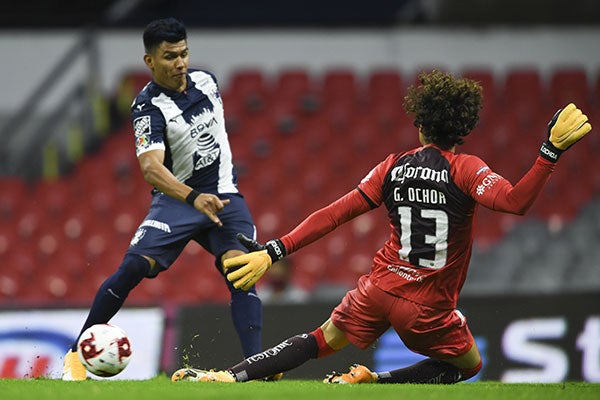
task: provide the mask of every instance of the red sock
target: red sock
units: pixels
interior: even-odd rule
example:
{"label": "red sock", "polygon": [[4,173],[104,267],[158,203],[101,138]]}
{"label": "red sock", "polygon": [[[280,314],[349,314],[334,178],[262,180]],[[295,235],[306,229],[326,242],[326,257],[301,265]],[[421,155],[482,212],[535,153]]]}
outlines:
{"label": "red sock", "polygon": [[319,327],[310,333],[315,337],[318,347],[318,351],[317,358],[325,357],[334,353],[337,351],[327,344],[324,337],[322,329]]}
{"label": "red sock", "polygon": [[481,370],[482,366],[482,360],[480,360],[478,364],[474,367],[470,369],[461,369],[460,371],[462,375],[462,380],[466,380],[474,376]]}

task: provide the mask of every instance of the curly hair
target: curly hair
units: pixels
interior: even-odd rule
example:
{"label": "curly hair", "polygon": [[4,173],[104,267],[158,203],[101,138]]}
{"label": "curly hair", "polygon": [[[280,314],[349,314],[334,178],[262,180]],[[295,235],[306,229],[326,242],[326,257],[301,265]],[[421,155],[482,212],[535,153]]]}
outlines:
{"label": "curly hair", "polygon": [[465,78],[455,78],[450,74],[434,70],[429,73],[421,72],[418,77],[420,84],[409,87],[404,103],[404,107],[407,112],[414,114],[413,124],[420,129],[422,134],[427,142],[432,143],[446,150],[464,143],[463,137],[467,136],[479,121],[479,112],[482,107],[482,88],[478,82]]}

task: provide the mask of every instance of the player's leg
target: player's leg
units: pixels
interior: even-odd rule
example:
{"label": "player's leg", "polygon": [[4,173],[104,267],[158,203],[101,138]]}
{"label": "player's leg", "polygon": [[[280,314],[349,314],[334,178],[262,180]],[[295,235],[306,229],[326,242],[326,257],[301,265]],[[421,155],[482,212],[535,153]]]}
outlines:
{"label": "player's leg", "polygon": [[[231,295],[230,308],[232,319],[241,344],[244,357],[248,357],[261,351],[262,349],[262,303],[256,292],[255,286],[247,291],[235,288],[232,283],[226,280],[226,283]],[[222,272],[222,260],[244,254],[241,250],[230,250],[221,255],[221,262],[218,267]]]}
{"label": "player's leg", "polygon": [[[451,384],[471,378],[481,369],[481,356],[464,318],[459,311],[436,310],[406,301],[399,301],[399,306],[395,309],[392,324],[407,346],[418,353],[425,354],[431,357],[410,366],[390,371],[376,373],[377,383],[428,383]],[[403,322],[409,320],[404,317],[418,311],[420,316],[424,316],[427,322],[419,317],[410,326]]]}
{"label": "player's leg", "polygon": [[118,311],[122,306],[129,293],[150,271],[155,261],[139,255],[131,254],[126,254],[122,262],[117,271],[107,278],[99,288],[94,299],[86,320],[72,345],[70,351],[64,356],[63,374],[62,376],[63,380],[86,380],[86,372],[77,355],[77,342],[83,331],[96,324],[107,323]]}
{"label": "player's leg", "polygon": [[236,381],[242,381],[256,379],[296,368],[312,358],[320,358],[333,354],[351,343],[364,350],[389,327],[389,322],[380,316],[380,310],[386,308],[385,304],[380,308],[379,304],[373,304],[370,300],[384,292],[378,290],[376,294],[366,276],[359,280],[357,288],[347,293],[340,304],[333,310],[331,317],[318,328],[309,334],[297,335],[286,340],[274,347],[247,359],[227,370],[235,377]]}
{"label": "player's leg", "polygon": [[[376,288],[376,293],[366,276],[359,280],[357,288],[347,293],[340,304],[333,311],[330,319],[309,334],[300,334],[287,339],[276,346],[247,358],[241,362],[225,371],[210,372],[205,370],[183,369],[175,372],[172,377],[172,381],[185,380],[237,382],[259,379],[296,368],[312,358],[319,358],[332,354],[351,343],[364,350],[389,327],[389,322],[382,317],[381,310],[386,309],[386,304],[378,305],[377,301],[384,292]],[[371,297],[375,297],[375,303],[371,301]]]}
{"label": "player's leg", "polygon": [[[388,294],[372,284],[366,275],[359,279],[356,289],[347,293],[340,304],[334,310],[330,323],[337,329],[345,331],[345,340],[362,349],[366,349],[389,328],[390,323],[387,319],[387,310],[391,309],[396,298]],[[325,377],[324,382],[336,384],[359,383],[372,383],[376,381],[376,375],[362,365],[352,365],[348,373],[332,372]],[[335,341],[328,340],[335,347]]]}
{"label": "player's leg", "polygon": [[477,374],[481,368],[481,360],[477,346],[473,342],[473,346],[467,354],[454,358],[442,360],[431,358],[426,359],[411,366],[386,372],[381,372],[376,374],[378,383],[426,383],[451,384],[466,380]]}
{"label": "player's leg", "polygon": [[224,225],[219,229],[212,229],[203,237],[198,237],[198,242],[216,257],[215,265],[223,277],[231,296],[230,306],[232,319],[241,344],[244,357],[248,357],[262,351],[262,303],[254,287],[247,291],[235,288],[225,277],[222,265],[223,260],[247,253],[247,249],[236,239],[237,233],[242,233],[250,237],[256,237],[256,230],[250,213],[243,197],[233,194],[223,196],[231,201],[219,216]]}
{"label": "player's leg", "polygon": [[131,291],[144,277],[154,277],[162,270],[168,268],[181,252],[201,218],[202,214],[189,205],[159,193],[154,195],[149,213],[139,227],[131,241],[130,246],[121,264],[115,272],[105,280],[98,290],[91,307],[87,318],[81,330],[64,359],[63,380],[80,380],[85,379],[85,373],[76,353],[77,340],[83,331],[94,324],[106,323],[118,312]]}
{"label": "player's leg", "polygon": [[[86,320],[78,337],[88,328],[95,324],[108,323],[111,318],[115,315],[122,306],[132,289],[140,283],[142,279],[148,275],[155,264],[154,260],[147,257],[127,253],[118,269],[103,282],[98,290],[94,299]],[[72,346],[72,350],[76,352],[76,343]]]}
{"label": "player's leg", "polygon": [[172,381],[186,380],[199,381],[242,382],[261,379],[296,368],[311,359],[324,357],[334,353],[350,343],[343,331],[337,328],[329,318],[326,322],[309,334],[299,334],[285,340],[275,346],[246,358],[245,360],[224,371],[212,371],[193,369],[181,369],[172,374]]}
{"label": "player's leg", "polygon": [[[224,371],[210,371],[194,369],[182,369],[174,373],[172,377],[173,381],[185,380],[200,381],[238,382],[261,379],[296,368],[311,359],[327,356],[346,346],[349,342],[346,338],[344,333],[335,327],[328,319],[322,326],[307,334],[301,334],[288,338],[277,345],[247,358],[234,366]],[[326,336],[332,344],[327,343]]]}

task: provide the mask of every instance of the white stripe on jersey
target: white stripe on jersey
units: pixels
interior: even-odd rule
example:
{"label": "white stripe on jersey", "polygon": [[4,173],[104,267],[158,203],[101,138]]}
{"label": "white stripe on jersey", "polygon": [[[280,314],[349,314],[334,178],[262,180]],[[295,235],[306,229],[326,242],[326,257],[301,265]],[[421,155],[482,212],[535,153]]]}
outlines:
{"label": "white stripe on jersey", "polygon": [[239,191],[233,183],[233,168],[232,155],[225,127],[224,111],[221,99],[219,95],[217,85],[209,75],[201,71],[197,71],[190,74],[197,87],[199,87],[209,98],[213,105],[213,113],[218,120],[223,122],[217,125],[218,132],[214,136],[214,137],[220,149],[219,179],[217,189],[218,193],[235,193]]}

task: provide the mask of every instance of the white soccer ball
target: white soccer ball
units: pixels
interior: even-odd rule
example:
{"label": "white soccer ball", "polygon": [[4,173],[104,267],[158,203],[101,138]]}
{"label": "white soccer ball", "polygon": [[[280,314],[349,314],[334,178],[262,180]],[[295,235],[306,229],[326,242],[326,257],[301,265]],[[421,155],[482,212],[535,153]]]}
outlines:
{"label": "white soccer ball", "polygon": [[131,359],[132,351],[129,338],[125,332],[120,328],[114,325],[108,324],[96,324],[85,330],[78,341],[77,350],[80,360],[87,370],[93,374],[100,377],[110,377],[118,374],[125,369]]}

